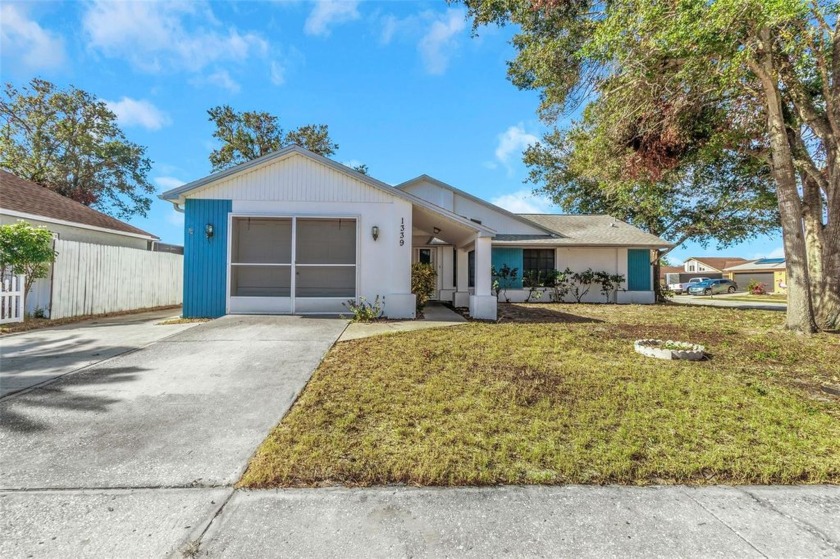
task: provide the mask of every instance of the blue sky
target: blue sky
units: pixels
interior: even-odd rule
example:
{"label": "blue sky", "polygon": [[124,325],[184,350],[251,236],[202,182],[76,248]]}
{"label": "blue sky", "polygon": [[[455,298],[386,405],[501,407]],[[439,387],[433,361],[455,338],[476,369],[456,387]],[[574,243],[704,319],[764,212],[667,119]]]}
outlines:
{"label": "blue sky", "polygon": [[[130,140],[145,145],[154,164],[149,178],[162,191],[209,174],[208,155],[214,146],[207,108],[226,103],[238,110],[263,110],[278,115],[286,129],[309,123],[326,123],[340,148],[334,159],[344,163],[366,163],[374,177],[394,185],[424,172],[513,211],[558,211],[544,200],[532,196],[520,152],[545,130],[535,116],[538,94],[516,90],[506,79],[506,62],[516,54],[509,43],[514,29],[485,28],[473,38],[462,8],[442,1],[316,1],[155,3],[151,2],[2,2],[2,12],[2,80],[20,85],[38,75],[63,87],[73,84],[108,102]],[[132,219],[132,223],[172,243],[182,243],[182,217],[157,198],[148,217]],[[778,235],[723,250],[723,254],[753,258],[780,255],[781,239]],[[707,250],[692,244],[673,251],[673,260],[717,252],[713,243]]]}

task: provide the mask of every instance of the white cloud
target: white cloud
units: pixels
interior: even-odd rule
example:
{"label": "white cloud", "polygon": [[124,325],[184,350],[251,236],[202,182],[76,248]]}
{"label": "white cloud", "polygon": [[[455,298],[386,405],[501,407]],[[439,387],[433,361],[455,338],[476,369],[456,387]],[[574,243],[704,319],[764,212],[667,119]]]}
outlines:
{"label": "white cloud", "polygon": [[498,136],[498,144],[495,152],[495,156],[498,161],[507,168],[509,173],[512,172],[511,161],[512,155],[520,156],[527,147],[540,141],[538,137],[526,131],[523,123],[511,126],[503,133]]}
{"label": "white cloud", "polygon": [[530,190],[521,190],[513,193],[499,196],[491,199],[491,203],[514,213],[548,213],[557,210],[548,198],[540,196],[535,196]]}
{"label": "white cloud", "polygon": [[448,9],[440,18],[432,22],[429,28],[418,44],[418,48],[426,70],[429,74],[438,75],[445,73],[451,59],[458,47],[457,37],[466,27],[465,12],[461,9]]}
{"label": "white cloud", "polygon": [[153,72],[186,70],[197,72],[211,64],[222,61],[243,61],[253,55],[265,56],[269,49],[268,42],[256,33],[241,33],[234,28],[221,29],[208,4],[188,2],[115,2],[104,0],[96,0],[89,4],[82,21],[90,48],[109,56],[123,58],[142,71]]}
{"label": "white cloud", "polygon": [[331,32],[331,28],[339,24],[359,19],[358,4],[358,0],[316,0],[313,8],[305,22],[304,27],[304,31],[307,35],[322,36],[329,36]]}
{"label": "white cloud", "polygon": [[0,49],[3,55],[4,65],[8,64],[29,72],[58,68],[65,64],[66,58],[63,39],[58,35],[43,28],[35,21],[29,19],[25,13],[13,5],[5,4],[0,7],[0,19],[2,23],[0,27]]}
{"label": "white cloud", "polygon": [[120,124],[127,127],[138,126],[151,130],[157,130],[169,124],[170,120],[168,116],[148,101],[144,100],[138,100],[127,97],[123,97],[118,101],[104,101],[111,111],[115,113]]}
{"label": "white cloud", "polygon": [[465,11],[461,9],[449,9],[444,12],[439,12],[428,10],[401,18],[391,15],[385,15],[378,20],[381,28],[380,35],[380,43],[388,46],[394,39],[405,41],[417,41],[417,49],[426,72],[435,75],[443,74],[447,69],[452,56],[456,53],[459,46],[458,35],[466,29]]}
{"label": "white cloud", "polygon": [[186,184],[185,181],[169,176],[160,176],[153,179],[157,186],[164,190],[170,190]]}
{"label": "white cloud", "polygon": [[218,70],[198,80],[199,82],[218,86],[228,90],[233,93],[238,93],[241,88],[238,82],[237,82],[232,78],[227,70]]}
{"label": "white cloud", "polygon": [[279,86],[285,84],[285,79],[286,69],[284,65],[277,61],[272,61],[270,64],[270,79],[273,84]]}

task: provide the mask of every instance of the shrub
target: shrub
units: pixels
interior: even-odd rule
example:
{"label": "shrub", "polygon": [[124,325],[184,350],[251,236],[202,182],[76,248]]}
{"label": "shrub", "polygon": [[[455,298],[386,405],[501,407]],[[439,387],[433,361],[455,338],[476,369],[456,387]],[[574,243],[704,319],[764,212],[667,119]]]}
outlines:
{"label": "shrub", "polygon": [[595,272],[590,268],[583,272],[575,272],[571,274],[571,280],[572,284],[571,288],[571,292],[577,303],[580,303],[583,298],[589,291],[595,280]]}
{"label": "shrub", "polygon": [[352,313],[354,322],[370,322],[382,316],[384,300],[383,297],[381,301],[378,294],[373,303],[369,303],[365,297],[359,297],[358,301],[351,299],[341,304]]}
{"label": "shrub", "polygon": [[512,268],[507,264],[503,264],[501,268],[497,270],[495,267],[491,267],[491,275],[493,279],[493,289],[495,292],[498,300],[500,292],[504,292],[505,300],[507,302],[511,302],[507,296],[507,290],[517,281],[519,269],[517,268]]}
{"label": "shrub", "polygon": [[418,263],[414,263],[411,269],[411,291],[416,297],[416,308],[417,312],[421,312],[436,289],[436,280],[437,276],[435,268],[428,264]]}
{"label": "shrub", "polygon": [[620,274],[611,274],[608,272],[601,271],[594,274],[594,282],[601,285],[600,291],[605,297],[607,303],[614,302],[614,297],[620,286],[625,281],[625,277]]}
{"label": "shrub", "polygon": [[562,303],[569,292],[571,288],[570,282],[573,274],[570,268],[567,267],[564,271],[554,270],[550,283],[546,282],[552,289],[552,300],[557,303]]}
{"label": "shrub", "polygon": [[748,292],[754,295],[763,295],[767,293],[767,285],[754,279],[751,279],[747,286]]}
{"label": "shrub", "polygon": [[49,264],[55,260],[56,253],[53,248],[52,239],[52,233],[44,227],[35,227],[23,221],[19,221],[15,223],[0,226],[0,277],[5,276],[8,272],[25,275],[24,293],[28,294],[35,280],[46,277],[49,271]]}

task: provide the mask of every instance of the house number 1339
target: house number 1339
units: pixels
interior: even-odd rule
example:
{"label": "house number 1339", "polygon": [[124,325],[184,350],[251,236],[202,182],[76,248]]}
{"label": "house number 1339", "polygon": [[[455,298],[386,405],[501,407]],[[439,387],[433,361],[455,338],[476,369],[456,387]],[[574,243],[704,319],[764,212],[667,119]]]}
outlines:
{"label": "house number 1339", "polygon": [[405,242],[405,227],[404,218],[401,218],[400,232],[399,239],[399,246],[404,246]]}

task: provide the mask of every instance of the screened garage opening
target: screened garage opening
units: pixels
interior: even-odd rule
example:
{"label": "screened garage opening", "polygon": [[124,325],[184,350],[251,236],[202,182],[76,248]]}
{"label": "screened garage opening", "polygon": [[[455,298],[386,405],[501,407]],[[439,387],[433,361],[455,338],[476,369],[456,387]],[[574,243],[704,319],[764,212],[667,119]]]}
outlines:
{"label": "screened garage opening", "polygon": [[357,220],[353,218],[277,217],[253,217],[237,216],[232,218],[229,287],[229,311],[233,313],[336,313],[344,311],[343,302],[356,297],[357,287]]}

